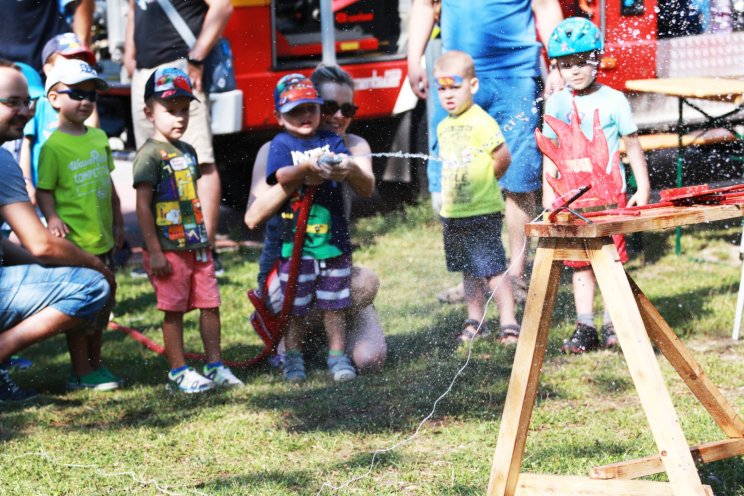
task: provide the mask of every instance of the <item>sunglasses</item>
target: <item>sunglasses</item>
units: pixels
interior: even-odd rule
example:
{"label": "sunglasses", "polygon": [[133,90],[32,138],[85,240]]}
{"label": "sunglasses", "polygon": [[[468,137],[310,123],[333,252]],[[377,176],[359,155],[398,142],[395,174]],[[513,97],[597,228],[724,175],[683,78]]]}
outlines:
{"label": "sunglasses", "polygon": [[321,112],[325,115],[335,115],[340,109],[343,116],[347,118],[354,117],[359,107],[351,103],[346,103],[339,105],[338,102],[331,100],[325,100],[321,107]]}
{"label": "sunglasses", "polygon": [[87,100],[94,103],[97,101],[98,95],[96,91],[86,91],[75,89],[70,90],[59,90],[55,92],[59,94],[64,94],[68,95],[70,99],[77,101]]}
{"label": "sunglasses", "polygon": [[17,111],[24,107],[30,110],[34,110],[35,109],[38,98],[29,98],[10,97],[6,98],[0,98],[0,102],[6,106],[16,111]]}

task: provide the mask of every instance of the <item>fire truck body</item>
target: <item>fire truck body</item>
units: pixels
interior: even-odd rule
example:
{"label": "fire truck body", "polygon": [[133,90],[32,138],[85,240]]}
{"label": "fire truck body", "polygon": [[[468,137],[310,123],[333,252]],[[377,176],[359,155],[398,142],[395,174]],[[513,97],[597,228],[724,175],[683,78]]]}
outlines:
{"label": "fire truck body", "polygon": [[[744,36],[741,12],[736,9],[744,6],[732,1],[725,15],[726,21],[721,21],[722,15],[715,12],[696,10],[693,3],[685,0],[597,0],[588,2],[562,2],[565,15],[586,15],[601,28],[605,37],[605,48],[599,80],[617,89],[625,90],[625,81],[633,79],[684,77],[744,77]],[[676,124],[678,113],[678,99],[649,94],[629,94],[635,118],[642,130],[663,129]],[[731,105],[699,101],[700,107],[716,114],[723,113]],[[705,26],[701,19],[706,15],[713,17]],[[689,121],[703,118],[690,113]],[[718,18],[718,26],[713,22]]]}

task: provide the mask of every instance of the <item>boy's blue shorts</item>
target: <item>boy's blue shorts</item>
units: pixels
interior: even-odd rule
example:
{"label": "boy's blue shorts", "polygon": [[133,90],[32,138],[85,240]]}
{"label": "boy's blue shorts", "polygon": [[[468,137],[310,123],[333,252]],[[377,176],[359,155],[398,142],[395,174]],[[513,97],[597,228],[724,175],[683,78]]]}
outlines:
{"label": "boy's blue shorts", "polygon": [[502,225],[502,213],[497,213],[482,216],[452,219],[443,218],[443,234],[446,264],[449,272],[459,272],[478,277],[493,277],[506,271],[506,257],[501,239]]}

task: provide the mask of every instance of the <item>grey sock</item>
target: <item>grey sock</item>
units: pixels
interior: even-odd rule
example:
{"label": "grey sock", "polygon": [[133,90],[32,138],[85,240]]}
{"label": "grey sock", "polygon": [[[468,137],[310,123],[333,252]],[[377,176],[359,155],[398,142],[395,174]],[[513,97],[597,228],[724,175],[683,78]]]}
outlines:
{"label": "grey sock", "polygon": [[595,327],[594,319],[594,315],[591,313],[586,313],[584,314],[577,314],[577,323],[585,325],[591,327]]}
{"label": "grey sock", "polygon": [[603,315],[603,325],[612,324],[612,321],[608,311],[605,308]]}

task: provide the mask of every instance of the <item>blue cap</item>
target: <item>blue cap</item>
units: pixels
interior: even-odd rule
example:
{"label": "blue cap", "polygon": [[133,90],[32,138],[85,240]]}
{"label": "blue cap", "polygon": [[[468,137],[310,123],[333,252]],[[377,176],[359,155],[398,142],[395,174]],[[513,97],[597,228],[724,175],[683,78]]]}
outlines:
{"label": "blue cap", "polygon": [[27,64],[20,62],[15,62],[14,64],[21,69],[22,72],[28,83],[29,97],[32,99],[36,99],[44,95],[44,87],[40,75],[34,68]]}
{"label": "blue cap", "polygon": [[279,80],[276,86],[274,93],[275,107],[278,112],[283,113],[288,112],[299,105],[307,103],[322,104],[323,100],[319,96],[310,79],[303,75],[297,73],[286,75]]}

